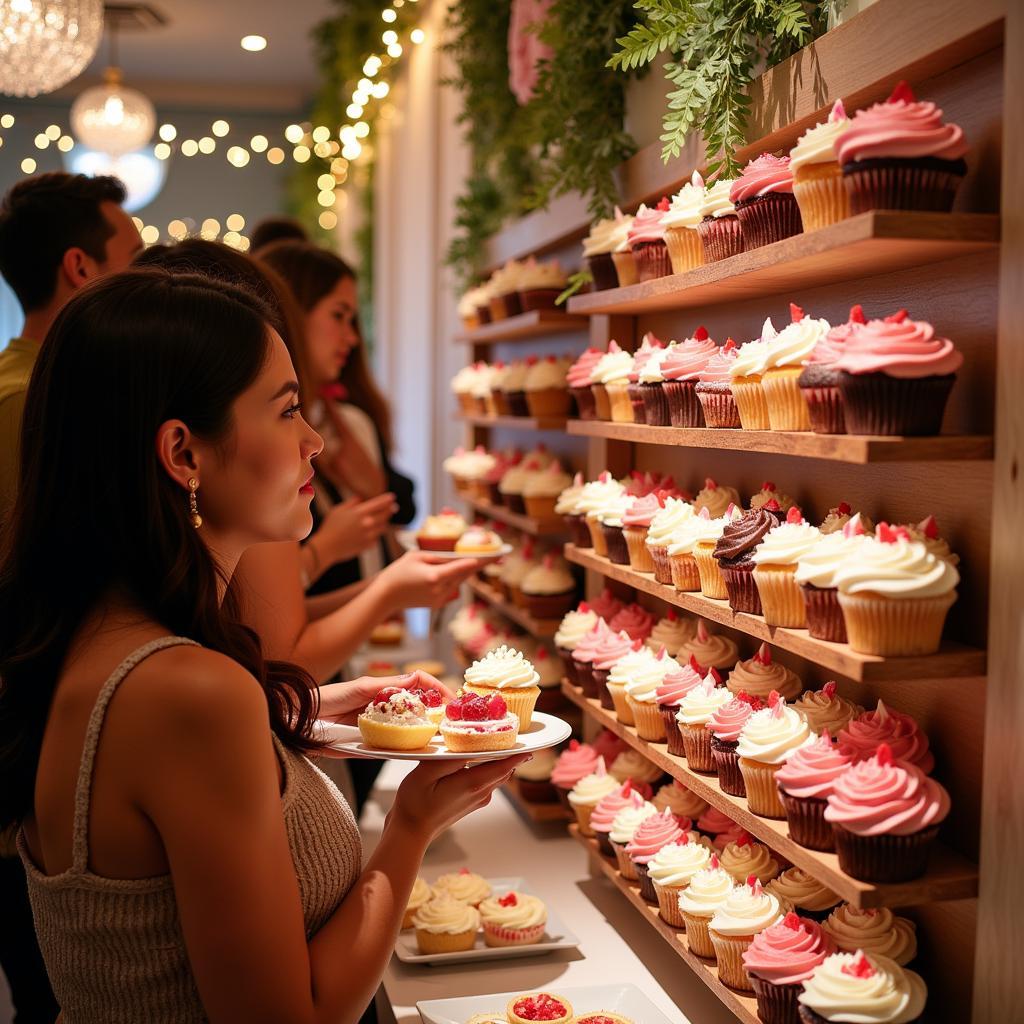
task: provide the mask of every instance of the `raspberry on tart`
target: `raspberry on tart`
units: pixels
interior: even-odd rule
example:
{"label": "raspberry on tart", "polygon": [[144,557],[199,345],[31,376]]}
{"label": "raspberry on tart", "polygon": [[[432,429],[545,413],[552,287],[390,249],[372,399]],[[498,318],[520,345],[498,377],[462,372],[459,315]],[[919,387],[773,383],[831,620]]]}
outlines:
{"label": "raspberry on tart", "polygon": [[538,992],[515,997],[508,1003],[507,1012],[510,1024],[534,1024],[534,1022],[546,1022],[546,1024],[564,1024],[570,1020],[573,1014],[572,1006],[565,998],[546,992]]}
{"label": "raspberry on tart", "polygon": [[441,723],[441,733],[447,748],[454,752],[486,751],[509,749],[515,744],[518,734],[519,717],[508,710],[505,700],[497,693],[486,696],[467,691],[460,691],[454,700],[445,705],[444,717]]}

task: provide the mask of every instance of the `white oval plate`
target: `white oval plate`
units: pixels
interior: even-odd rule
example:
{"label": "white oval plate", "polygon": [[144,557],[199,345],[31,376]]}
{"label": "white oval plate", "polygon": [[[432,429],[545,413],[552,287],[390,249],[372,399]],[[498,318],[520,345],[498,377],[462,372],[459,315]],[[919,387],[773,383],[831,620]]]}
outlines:
{"label": "white oval plate", "polygon": [[[489,561],[499,559],[513,552],[513,546],[505,542],[497,551],[489,553],[468,553],[449,551],[424,551],[422,553],[435,557],[439,560],[475,559],[482,561]],[[407,551],[421,551],[416,540],[416,535],[414,531],[405,530],[396,532],[396,537],[400,546]]]}
{"label": "white oval plate", "polygon": [[320,720],[314,725],[315,735],[326,740],[331,748],[354,757],[389,760],[456,760],[466,762],[500,759],[521,753],[539,750],[554,746],[568,738],[571,732],[570,725],[554,715],[534,711],[530,727],[524,732],[520,731],[514,746],[510,749],[478,752],[452,752],[446,748],[439,732],[426,747],[410,751],[402,751],[371,747],[364,743],[358,727],[338,724]]}

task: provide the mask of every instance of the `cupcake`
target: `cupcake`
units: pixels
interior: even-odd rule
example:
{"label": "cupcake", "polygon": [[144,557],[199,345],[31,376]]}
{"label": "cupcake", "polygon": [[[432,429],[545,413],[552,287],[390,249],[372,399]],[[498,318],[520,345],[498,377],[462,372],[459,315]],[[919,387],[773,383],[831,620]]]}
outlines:
{"label": "cupcake", "polygon": [[477,411],[472,394],[472,388],[477,369],[476,365],[471,365],[461,368],[450,382],[450,388],[457,400],[461,412],[467,414],[473,414]]}
{"label": "cupcake", "polygon": [[839,386],[839,373],[835,365],[844,348],[848,338],[866,322],[861,305],[851,307],[848,322],[831,328],[825,336],[817,342],[806,362],[797,382],[802,397],[807,407],[811,431],[822,434],[846,434],[845,417]]}
{"label": "cupcake", "polygon": [[854,513],[849,503],[842,501],[836,506],[831,508],[819,527],[821,533],[826,536],[835,533],[841,533],[846,524],[856,517],[867,532],[874,532],[874,526],[870,519],[861,512]]}
{"label": "cupcake", "polygon": [[770,426],[766,399],[762,385],[762,380],[769,356],[770,342],[778,335],[769,316],[764,322],[760,338],[752,340],[741,346],[729,369],[731,390],[742,428],[746,430],[768,430]]}
{"label": "cupcake", "polygon": [[870,321],[850,336],[835,364],[847,431],[851,434],[933,436],[940,432],[945,405],[964,358],[950,340],[936,336],[931,323],[910,320],[904,309],[888,318]]}
{"label": "cupcake", "polygon": [[[657,654],[652,654],[650,648],[645,647],[640,650],[648,657],[638,666],[630,668],[625,681],[625,702],[633,717],[638,736],[643,740],[657,742],[666,742],[666,729],[657,699],[658,689],[668,674],[679,670],[680,666],[662,647]],[[609,676],[608,687],[616,704],[616,692],[613,688],[617,682],[618,665]],[[628,658],[619,664],[627,664]]]}
{"label": "cupcake", "polygon": [[[631,376],[631,392],[636,422],[652,426],[670,426],[670,416],[667,398],[663,389],[664,378],[662,368],[664,361],[670,354],[676,343],[671,343],[667,348],[659,343],[660,347],[654,348],[643,357],[638,353]],[[652,337],[649,333],[645,338]]]}
{"label": "cupcake", "polygon": [[934,768],[934,758],[929,748],[929,740],[912,716],[893,710],[879,700],[874,711],[861,713],[838,734],[838,745],[840,750],[858,762],[873,756],[878,746],[884,742],[897,760],[910,763],[926,774],[930,774]]}
{"label": "cupcake", "polygon": [[506,1012],[509,1024],[534,1024],[534,1022],[545,1022],[545,1024],[568,1024],[573,1016],[573,1009],[570,1003],[563,997],[546,992],[536,992],[514,997],[507,1005]]}
{"label": "cupcake", "polygon": [[467,291],[459,300],[457,307],[457,311],[465,331],[469,332],[474,330],[482,324],[477,311],[479,306],[487,302],[484,290],[480,287],[474,287]]}
{"label": "cupcake", "polygon": [[641,823],[646,819],[659,813],[652,803],[645,801],[631,801],[630,805],[618,812],[613,821],[609,836],[609,840],[616,858],[620,875],[627,881],[638,881],[639,877],[636,868],[628,851],[628,847]]}
{"label": "cupcake", "polygon": [[539,564],[532,538],[527,538],[520,547],[506,556],[501,565],[500,583],[502,588],[517,607],[525,607],[526,601],[521,589],[523,580],[529,572]]}
{"label": "cupcake", "polygon": [[829,681],[820,689],[815,691],[807,690],[796,700],[794,707],[805,719],[813,732],[820,734],[827,730],[832,738],[837,738],[841,731],[845,729],[853,719],[864,713],[864,708],[839,695],[836,681]]}
{"label": "cupcake", "polygon": [[520,731],[526,731],[531,723],[533,709],[539,696],[538,675],[533,666],[520,652],[503,644],[472,665],[465,671],[464,684],[466,690],[489,698],[496,695],[501,696],[511,712],[518,717]]}
{"label": "cupcake", "polygon": [[802,232],[803,228],[799,208],[793,192],[793,174],[788,156],[778,157],[765,153],[748,163],[730,190],[730,199],[735,207],[742,231],[744,251],[748,251]]}
{"label": "cupcake", "polygon": [[716,770],[711,750],[711,736],[707,726],[716,711],[731,700],[731,695],[727,689],[718,685],[715,677],[710,671],[699,686],[695,687],[686,694],[680,703],[676,718],[688,766],[692,771],[714,774]]}
{"label": "cupcake", "polygon": [[826,958],[803,983],[804,989],[797,998],[801,1024],[826,1024],[831,1021],[868,1020],[875,1024],[910,1024],[921,1019],[927,998],[927,990],[923,979],[913,971],[906,970],[887,958],[858,951],[854,953],[836,953]]}
{"label": "cupcake", "polygon": [[725,527],[713,551],[726,585],[730,605],[733,611],[760,615],[762,610],[759,592],[754,580],[754,551],[777,522],[769,509],[753,509]]}
{"label": "cupcake", "polygon": [[585,484],[582,472],[577,472],[571,485],[563,490],[558,496],[555,503],[554,512],[556,516],[560,516],[568,528],[571,542],[578,547],[585,549],[591,547],[590,533],[585,517],[581,511],[579,505]]}
{"label": "cupcake", "polygon": [[[746,834],[732,818],[717,807],[710,806],[698,817],[697,826],[700,831],[712,837],[715,848],[721,850],[739,836],[734,833]],[[723,836],[729,837],[720,842],[719,838]]]}
{"label": "cupcake", "polygon": [[524,417],[529,416],[529,411],[525,391],[525,380],[531,366],[537,361],[535,356],[525,360],[513,360],[502,375],[501,384],[509,414]]}
{"label": "cupcake", "polygon": [[689,517],[677,527],[670,537],[670,542],[666,550],[671,571],[673,587],[679,592],[697,591],[701,589],[700,575],[694,553],[696,546],[700,541],[716,537],[717,531],[706,508],[698,515]]}
{"label": "cupcake", "polygon": [[608,686],[610,672],[621,659],[634,652],[634,642],[625,631],[614,632],[610,627],[603,635],[595,650],[592,660],[592,673],[593,685],[596,689],[596,695],[600,701],[601,706],[609,710],[616,710]]}
{"label": "cupcake", "polygon": [[592,390],[598,419],[619,422],[633,422],[633,410],[628,391],[629,377],[633,364],[633,356],[621,348],[614,339],[609,344],[608,350],[595,365],[592,374]]}
{"label": "cupcake", "polygon": [[667,550],[670,538],[682,523],[693,516],[693,508],[690,503],[682,499],[666,497],[663,505],[653,516],[649,524],[645,542],[656,581],[667,584],[672,584],[671,566]]}
{"label": "cupcake", "polygon": [[539,565],[530,570],[523,578],[521,588],[530,615],[539,620],[557,620],[575,604],[577,593],[576,582],[567,564],[553,552],[549,552]]}
{"label": "cupcake", "polygon": [[616,755],[609,770],[613,777],[621,783],[631,778],[635,783],[652,784],[660,780],[663,774],[662,770],[638,751],[627,747]]}
{"label": "cupcake", "polygon": [[538,418],[564,418],[570,413],[571,397],[568,389],[565,363],[552,354],[533,364],[527,371],[524,383],[527,407],[531,416]]}
{"label": "cupcake", "polygon": [[443,718],[440,723],[440,732],[447,750],[454,752],[473,752],[511,749],[515,745],[520,725],[518,716],[509,710],[504,698],[497,692],[485,697],[474,693],[461,692],[445,706]]}
{"label": "cupcake", "polygon": [[705,263],[717,262],[743,252],[743,236],[736,210],[730,197],[734,181],[730,179],[720,179],[705,189],[705,196],[699,212],[701,217],[697,230],[701,241]]}
{"label": "cupcake", "polygon": [[808,408],[798,384],[805,364],[819,342],[828,335],[831,325],[825,320],[806,316],[801,308],[790,303],[791,321],[770,343],[762,379],[762,387],[766,401],[770,428],[779,431],[809,431],[811,427]]}
{"label": "cupcake", "polygon": [[633,356],[633,364],[629,374],[627,391],[632,407],[632,421],[641,424],[657,425],[657,419],[648,420],[645,405],[645,392],[650,390],[650,381],[660,381],[660,371],[654,368],[651,374],[646,373],[649,366],[657,367],[666,352],[664,343],[651,332],[647,332]]}
{"label": "cupcake", "polygon": [[525,515],[526,511],[524,493],[524,489],[530,478],[531,474],[537,474],[542,470],[543,464],[541,460],[531,455],[509,468],[499,482],[498,488],[503,504],[515,513]]}
{"label": "cupcake", "polygon": [[705,199],[705,187],[701,175],[695,170],[690,179],[672,199],[662,221],[673,274],[681,274],[704,264],[704,253],[698,229],[702,219],[702,209]]}
{"label": "cupcake", "polygon": [[[632,709],[626,698],[626,683],[636,678],[645,680],[654,675],[658,681],[663,678],[662,665],[667,656],[662,652],[661,658],[644,645],[642,640],[636,640],[631,643],[631,650],[617,660],[609,669],[605,684],[618,720],[627,725],[636,725]],[[667,659],[671,667],[677,667],[677,663],[672,659]]]}
{"label": "cupcake", "polygon": [[851,757],[842,753],[833,745],[830,732],[826,729],[810,744],[794,752],[775,775],[781,803],[786,813],[791,838],[802,846],[812,849],[829,851],[835,849],[831,826],[824,819],[824,812],[836,781],[853,762]]}
{"label": "cupcake", "polygon": [[713,354],[698,375],[695,391],[696,396],[701,406],[706,426],[710,428],[739,428],[741,423],[737,406],[730,386],[732,366],[738,355],[738,350],[734,339],[728,338],[722,347]]}
{"label": "cupcake", "polygon": [[865,536],[859,513],[843,527],[842,532],[825,535],[812,548],[800,555],[793,581],[799,588],[805,608],[806,622],[811,637],[839,643],[847,643],[847,634],[843,613],[840,607],[835,577],[840,568],[851,561],[855,562]]}
{"label": "cupcake", "polygon": [[675,657],[686,642],[694,637],[696,629],[696,620],[689,616],[680,616],[675,610],[670,608],[663,617],[656,622],[645,642],[648,647],[655,651],[663,647],[671,656]]}
{"label": "cupcake", "polygon": [[875,209],[949,211],[952,207],[956,190],[966,173],[967,142],[960,126],[942,122],[942,112],[934,103],[917,101],[906,82],[901,81],[887,100],[857,112],[850,120],[846,129],[836,140],[835,147],[853,214]]}
{"label": "cupcake", "polygon": [[629,233],[632,228],[635,218],[628,214],[617,227],[615,244],[611,254],[619,287],[627,287],[637,283],[638,279],[638,271],[636,259],[630,248],[629,239]]}
{"label": "cupcake", "polygon": [[568,800],[577,818],[577,823],[581,834],[588,837],[594,836],[590,825],[590,819],[593,811],[602,798],[617,789],[620,784],[607,772],[603,758],[598,757],[594,771],[578,780],[568,795]]}
{"label": "cupcake", "polygon": [[712,854],[707,866],[698,871],[678,896],[679,911],[685,923],[688,949],[695,955],[711,959],[715,958],[715,951],[708,929],[709,924],[715,913],[736,887],[732,877],[720,867],[718,856]]}
{"label": "cupcake", "polygon": [[413,920],[417,911],[431,899],[431,891],[429,886],[423,878],[417,876],[412,889],[407,904],[401,927],[403,931],[413,927]]}
{"label": "cupcake", "polygon": [[682,665],[664,677],[657,689],[655,699],[663,722],[668,753],[681,757],[686,755],[677,719],[677,715],[683,698],[692,690],[701,685],[703,679],[702,668],[691,655],[689,663]]}
{"label": "cupcake", "polygon": [[728,599],[728,590],[720,566],[714,555],[714,550],[726,526],[740,518],[744,514],[738,504],[730,504],[723,515],[704,524],[701,536],[694,546],[692,554],[697,567],[701,593],[706,597],[718,600]]}
{"label": "cupcake", "polygon": [[628,232],[633,220],[632,216],[624,215],[616,206],[613,218],[600,219],[592,225],[588,234],[583,242],[583,256],[593,279],[593,286],[595,291],[605,290],[617,287],[619,283],[612,254],[616,247],[628,238]]}
{"label": "cupcake", "polygon": [[721,485],[712,478],[707,476],[704,486],[697,494],[693,502],[693,510],[698,513],[706,509],[711,519],[718,519],[725,515],[730,505],[740,506],[741,500],[738,491],[733,487]]}
{"label": "cupcake", "polygon": [[523,310],[518,291],[522,270],[526,264],[515,260],[509,260],[506,264],[492,274],[489,284],[489,303],[492,321],[502,320],[520,314]]}
{"label": "cupcake", "polygon": [[471,526],[460,537],[456,543],[454,552],[468,556],[479,555],[494,555],[499,553],[504,543],[501,537],[496,531],[480,526]]}
{"label": "cupcake", "polygon": [[550,804],[559,801],[558,793],[551,780],[556,763],[556,754],[550,749],[533,751],[531,760],[519,765],[515,770],[514,775],[521,797],[529,803]]}
{"label": "cupcake", "polygon": [[637,603],[634,602],[624,606],[611,618],[609,625],[614,630],[625,631],[632,640],[641,640],[646,641],[653,629],[656,620],[654,615]]}
{"label": "cupcake", "polygon": [[786,522],[769,531],[752,555],[754,564],[753,576],[758,592],[763,615],[767,625],[794,628],[806,627],[806,614],[803,594],[795,579],[798,561],[804,555],[813,551],[821,538],[818,529],[804,521],[800,508],[792,507],[787,513]]}
{"label": "cupcake", "polygon": [[764,817],[786,819],[786,811],[779,799],[776,776],[783,765],[797,750],[814,742],[815,738],[804,719],[774,691],[768,698],[768,707],[751,715],[741,731],[737,749],[739,763],[747,793],[748,807],[751,812]]}
{"label": "cupcake", "polygon": [[598,698],[599,692],[593,673],[593,660],[604,640],[610,631],[603,619],[598,619],[597,624],[580,638],[572,652],[572,660],[575,672],[575,679],[584,696],[590,698]]}
{"label": "cupcake", "polygon": [[884,956],[902,966],[912,961],[917,953],[916,926],[912,920],[894,915],[889,908],[868,908],[860,909],[845,903],[832,911],[822,926],[840,951],[852,953],[861,950],[868,954]]}
{"label": "cupcake", "polygon": [[836,100],[826,121],[819,123],[804,133],[790,152],[790,168],[793,174],[793,193],[799,207],[804,231],[814,231],[850,217],[850,204],[836,150],[836,142],[849,126],[842,100]]}
{"label": "cupcake", "polygon": [[562,658],[567,680],[572,684],[578,686],[577,664],[574,660],[573,653],[584,636],[596,626],[598,618],[586,602],[581,602],[577,609],[568,611],[561,621],[553,639],[555,646]]}
{"label": "cupcake", "polygon": [[569,810],[573,809],[568,799],[569,793],[582,778],[596,772],[599,755],[591,745],[571,739],[567,748],[559,754],[551,774],[551,782],[555,789],[560,801]]}
{"label": "cupcake", "polygon": [[693,638],[685,643],[679,652],[680,658],[694,657],[698,663],[706,669],[713,668],[722,670],[735,663],[738,652],[737,642],[721,634],[710,633],[705,620],[698,618],[695,632]]}
{"label": "cupcake", "polygon": [[655,855],[665,846],[680,842],[685,835],[685,831],[670,810],[666,809],[643,819],[636,828],[632,840],[626,845],[626,851],[632,860],[640,885],[640,894],[648,902],[654,904],[658,902],[653,883],[648,874],[649,864]]}
{"label": "cupcake", "polygon": [[759,491],[751,497],[749,505],[751,510],[766,508],[771,511],[779,523],[785,520],[785,514],[795,504],[792,498],[787,494],[778,490],[775,483],[771,481],[765,481]]}
{"label": "cupcake", "polygon": [[771,851],[763,844],[755,841],[745,833],[724,847],[720,855],[721,866],[740,884],[752,876],[758,879],[764,885],[776,877],[781,870],[779,862],[771,855]]}
{"label": "cupcake", "polygon": [[707,727],[711,735],[711,750],[721,789],[729,795],[744,797],[746,793],[736,751],[741,730],[752,713],[766,706],[760,699],[745,693],[741,693],[715,711],[708,723]]}
{"label": "cupcake", "polygon": [[452,508],[444,507],[438,514],[427,517],[416,536],[417,545],[421,550],[432,551],[454,551],[456,543],[468,527],[466,520]]}
{"label": "cupcake", "polygon": [[664,215],[669,211],[670,203],[668,197],[663,197],[653,209],[641,203],[628,234],[629,246],[636,261],[638,280],[644,282],[671,275],[673,273],[665,238]]}
{"label": "cupcake", "polygon": [[907,532],[911,540],[923,543],[928,551],[936,557],[947,561],[955,567],[959,564],[959,556],[952,551],[948,543],[940,534],[934,514],[915,524],[900,524]]}
{"label": "cupcake", "polygon": [[382,688],[358,717],[357,722],[364,743],[367,747],[395,750],[418,750],[426,747],[437,732],[437,725],[432,719],[422,700],[415,694],[407,690],[395,687]]}
{"label": "cupcake", "polygon": [[539,643],[531,654],[531,660],[538,675],[538,685],[541,691],[536,707],[537,710],[548,713],[564,711],[566,703],[561,691],[563,672],[562,660],[555,655],[549,646]]}
{"label": "cupcake", "polygon": [[803,990],[803,983],[834,949],[831,939],[823,933],[819,924],[791,912],[779,921],[755,935],[749,947],[743,954],[743,964],[755,994],[761,1024],[792,1024],[799,1020],[797,998]]}
{"label": "cupcake", "polygon": [[528,945],[540,942],[544,936],[547,919],[546,906],[537,896],[511,891],[501,895],[496,894],[481,902],[479,909],[485,944],[489,947],[502,947]]}
{"label": "cupcake", "polygon": [[709,924],[709,933],[717,961],[719,981],[737,990],[752,992],[753,987],[743,961],[743,955],[757,934],[774,924],[783,916],[777,897],[765,891],[756,877],[752,876],[743,884],[735,887],[716,910]]}
{"label": "cupcake", "polygon": [[705,427],[705,421],[702,406],[695,393],[700,374],[707,366],[712,357],[718,352],[718,347],[702,325],[695,331],[693,336],[672,346],[661,362],[660,368],[663,379],[662,390],[667,403],[670,425],[676,427]]}
{"label": "cupcake", "polygon": [[702,843],[691,841],[689,834],[684,832],[678,840],[661,848],[647,864],[647,878],[653,888],[661,917],[669,924],[679,928],[686,927],[679,905],[679,894],[690,884],[695,874],[709,865],[712,854]]}
{"label": "cupcake", "polygon": [[913,765],[895,760],[889,747],[881,743],[875,755],[850,767],[835,780],[824,814],[825,820],[832,825],[840,868],[856,879],[873,882],[903,882],[919,877],[925,872],[929,853],[937,835],[939,826],[949,813],[951,799],[944,788]]}
{"label": "cupcake", "polygon": [[565,289],[568,282],[567,276],[557,260],[541,262],[529,256],[521,265],[516,283],[522,311],[556,309],[556,300]]}
{"label": "cupcake", "polygon": [[[596,554],[607,557],[607,549],[597,513],[613,498],[625,493],[625,488],[620,482],[612,478],[610,472],[602,471],[597,480],[586,483],[576,503],[577,514],[582,514],[590,532],[591,544]],[[595,610],[601,616],[602,612],[595,606]]]}
{"label": "cupcake", "polygon": [[559,496],[572,486],[574,480],[562,467],[560,461],[556,459],[541,471],[528,478],[523,487],[523,496],[527,515],[533,518],[544,520],[552,520],[556,515],[556,507]]}
{"label": "cupcake", "polygon": [[588,347],[567,370],[566,382],[572,396],[575,401],[579,417],[585,420],[593,420],[598,418],[594,396],[591,387],[593,370],[604,354],[598,348]]}
{"label": "cupcake", "polygon": [[841,901],[839,896],[801,868],[797,867],[790,867],[768,883],[767,888],[778,897],[781,904],[793,907],[801,916],[817,922],[825,921]]}
{"label": "cupcake", "polygon": [[488,882],[481,876],[464,867],[457,872],[443,874],[437,878],[432,889],[434,898],[446,895],[462,903],[467,904],[475,908],[485,899],[491,895],[491,888]]}
{"label": "cupcake", "polygon": [[649,494],[635,500],[623,516],[622,534],[625,540],[629,557],[629,564],[635,572],[654,573],[654,565],[646,543],[650,526],[656,514],[663,510],[665,500],[653,494]]}
{"label": "cupcake", "polygon": [[946,614],[956,599],[959,574],[948,562],[931,555],[923,544],[910,541],[905,530],[879,523],[874,538],[865,539],[854,557],[846,559],[836,571],[834,578],[851,648],[860,653],[884,656],[931,655],[938,649]]}
{"label": "cupcake", "polygon": [[472,905],[458,900],[449,895],[442,894],[436,896],[418,909],[413,919],[418,947],[421,954],[427,955],[465,951],[473,948],[479,926],[479,913]]}
{"label": "cupcake", "polygon": [[678,818],[688,818],[695,822],[708,808],[708,803],[688,788],[685,784],[678,780],[673,780],[661,786],[652,798],[652,802],[659,811],[670,809]]}
{"label": "cupcake", "polygon": [[601,852],[610,857],[614,857],[615,853],[611,845],[610,835],[614,822],[620,811],[630,807],[641,807],[651,795],[650,787],[643,784],[635,784],[628,778],[621,786],[602,797],[591,813],[590,822],[591,831],[597,839]]}
{"label": "cupcake", "polygon": [[792,700],[799,696],[803,689],[803,684],[798,676],[791,670],[773,659],[772,649],[766,642],[762,642],[757,651],[750,659],[738,661],[727,679],[726,685],[733,694],[745,693],[766,701],[773,690],[786,700]]}

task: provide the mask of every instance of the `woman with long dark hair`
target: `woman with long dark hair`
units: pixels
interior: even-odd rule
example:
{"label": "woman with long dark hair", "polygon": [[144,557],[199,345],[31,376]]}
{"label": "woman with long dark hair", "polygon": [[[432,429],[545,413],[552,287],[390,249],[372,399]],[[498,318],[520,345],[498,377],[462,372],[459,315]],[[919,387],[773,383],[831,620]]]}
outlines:
{"label": "woman with long dark hair", "polygon": [[463,769],[421,765],[401,784],[379,846],[362,871],[356,823],[340,795],[303,755],[318,750],[312,727],[316,715],[349,720],[382,684],[368,679],[317,690],[302,668],[265,659],[257,636],[242,623],[228,582],[243,552],[253,544],[300,539],[309,530],[312,466],[322,441],[300,416],[296,373],[268,310],[248,292],[202,277],[145,269],[106,278],[70,299],[46,337],[27,395],[17,502],[0,551],[0,827],[17,822],[40,944],[66,1024],[229,1022],[314,1024],[357,1020],[380,983],[425,846],[442,830],[484,802],[522,757]]}

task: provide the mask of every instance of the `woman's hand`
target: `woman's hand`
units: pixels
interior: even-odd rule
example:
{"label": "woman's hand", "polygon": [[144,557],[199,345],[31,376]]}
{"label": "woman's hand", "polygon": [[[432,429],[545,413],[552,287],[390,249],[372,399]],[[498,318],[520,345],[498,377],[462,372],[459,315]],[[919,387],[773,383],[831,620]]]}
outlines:
{"label": "woman's hand", "polygon": [[397,509],[393,494],[387,492],[364,501],[359,498],[351,498],[334,505],[324,518],[320,527],[307,543],[307,547],[314,545],[320,570],[324,571],[331,566],[354,557],[374,545],[387,528],[390,520]]}
{"label": "woman's hand", "polygon": [[358,716],[382,689],[389,687],[438,691],[446,702],[455,697],[450,689],[430,674],[418,670],[409,674],[387,677],[362,677],[349,681],[325,685],[319,688],[320,700],[320,717],[338,723],[354,725]]}
{"label": "woman's hand", "polygon": [[440,560],[428,552],[410,551],[382,570],[374,580],[372,585],[382,589],[387,606],[392,612],[415,607],[438,608],[457,597],[459,586],[481,568],[482,561],[471,557],[452,560]]}

